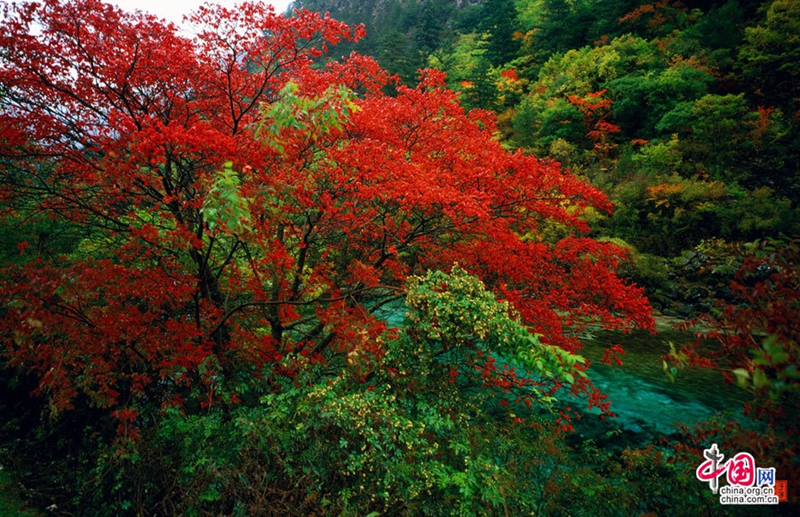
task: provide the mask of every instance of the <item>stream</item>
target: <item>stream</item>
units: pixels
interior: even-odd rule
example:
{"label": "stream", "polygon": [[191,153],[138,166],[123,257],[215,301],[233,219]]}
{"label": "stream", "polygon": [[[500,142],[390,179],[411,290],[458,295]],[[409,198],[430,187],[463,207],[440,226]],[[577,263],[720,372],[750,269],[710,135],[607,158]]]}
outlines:
{"label": "stream", "polygon": [[[579,352],[593,363],[588,372],[589,379],[611,400],[611,410],[616,414],[616,418],[601,420],[599,409],[583,410],[582,418],[573,425],[581,438],[589,438],[608,446],[643,445],[677,432],[679,423],[691,426],[719,415],[731,417],[751,427],[758,427],[757,423],[743,416],[743,406],[749,395],[744,389],[724,382],[721,371],[694,368],[678,371],[673,383],[664,373],[661,357],[669,352],[669,342],[675,343],[676,348],[695,340],[691,332],[672,330],[673,321],[660,318],[657,335],[637,330],[628,334],[617,332],[598,332],[584,336],[584,348]],[[625,352],[622,365],[607,366],[601,363],[606,349],[616,343],[621,344]]]}
{"label": "stream", "polygon": [[[679,425],[684,424],[690,427],[718,415],[732,417],[749,427],[758,428],[759,424],[745,417],[743,413],[743,406],[749,395],[744,389],[724,382],[721,372],[708,369],[687,369],[678,372],[673,383],[664,373],[661,357],[669,352],[669,342],[674,343],[677,348],[694,340],[693,333],[672,329],[679,320],[666,317],[657,317],[657,334],[640,331],[627,333],[603,331],[587,332],[582,339],[584,346],[579,353],[592,362],[587,374],[595,386],[608,396],[615,418],[600,419],[600,409],[588,410],[586,399],[578,400],[562,393],[557,396],[564,406],[568,405],[579,412],[581,418],[573,420],[577,440],[591,440],[604,447],[624,449],[629,446],[643,446],[679,432]],[[607,366],[601,363],[606,349],[616,343],[621,344],[625,352],[622,365]],[[379,316],[387,321],[391,327],[402,327],[405,308],[401,305],[389,309]]]}

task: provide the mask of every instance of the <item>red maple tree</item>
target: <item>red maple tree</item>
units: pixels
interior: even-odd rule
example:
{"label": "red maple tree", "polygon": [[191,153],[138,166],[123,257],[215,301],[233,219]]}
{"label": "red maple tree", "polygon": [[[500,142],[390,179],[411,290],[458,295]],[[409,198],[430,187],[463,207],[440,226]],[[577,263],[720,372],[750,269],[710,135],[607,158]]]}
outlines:
{"label": "red maple tree", "polygon": [[[546,342],[576,352],[578,331],[592,319],[607,328],[652,327],[649,308],[641,290],[618,279],[614,268],[627,256],[622,248],[590,239],[582,215],[586,207],[611,210],[605,195],[561,169],[559,164],[503,149],[491,113],[464,111],[439,72],[425,71],[417,88],[399,86],[395,97],[381,92],[392,79],[370,59],[355,54],[340,61],[323,61],[328,46],[364,32],[303,9],[286,19],[261,4],[245,4],[236,10],[203,6],[191,19],[198,31],[192,40],[150,15],[125,13],[98,0],[50,1],[6,7],[0,38],[0,148],[3,213],[53,217],[81,230],[81,243],[57,256],[39,255],[21,245],[22,263],[4,267],[0,281],[3,307],[0,334],[10,364],[36,373],[55,410],[70,409],[77,396],[118,412],[122,423],[131,419],[123,410],[137,397],[164,403],[179,402],[189,386],[201,386],[212,403],[222,380],[243,371],[254,376],[268,367],[289,375],[299,365],[286,358],[301,357],[318,362],[355,351],[379,358],[388,325],[374,314],[382,303],[401,295],[405,278],[432,268],[448,269],[455,261],[513,304],[525,323]],[[549,241],[539,237],[543,226],[563,226],[565,237]]]}

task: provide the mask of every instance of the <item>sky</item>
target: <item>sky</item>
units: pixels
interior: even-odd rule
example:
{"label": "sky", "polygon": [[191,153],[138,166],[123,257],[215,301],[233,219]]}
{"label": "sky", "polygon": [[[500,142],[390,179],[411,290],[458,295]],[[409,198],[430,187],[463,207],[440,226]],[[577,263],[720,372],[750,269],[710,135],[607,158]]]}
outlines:
{"label": "sky", "polygon": [[[130,11],[139,10],[153,14],[172,22],[177,25],[181,25],[183,15],[189,13],[207,1],[205,0],[106,0],[107,2],[115,4],[126,11]],[[266,0],[266,3],[271,4],[275,7],[276,12],[281,13],[285,11],[291,0]],[[242,2],[244,0],[209,0],[209,3],[215,3],[230,7]]]}
{"label": "sky", "polygon": [[[193,11],[199,6],[207,2],[207,0],[103,0],[109,3],[115,4],[124,10],[131,12],[137,10],[150,13],[174,23],[179,26],[182,24],[183,15],[188,14]],[[277,13],[284,13],[292,0],[263,0],[268,4],[273,4]],[[208,0],[208,3],[215,3],[230,7],[240,3],[245,0]],[[16,3],[16,0],[0,0],[0,3]]]}

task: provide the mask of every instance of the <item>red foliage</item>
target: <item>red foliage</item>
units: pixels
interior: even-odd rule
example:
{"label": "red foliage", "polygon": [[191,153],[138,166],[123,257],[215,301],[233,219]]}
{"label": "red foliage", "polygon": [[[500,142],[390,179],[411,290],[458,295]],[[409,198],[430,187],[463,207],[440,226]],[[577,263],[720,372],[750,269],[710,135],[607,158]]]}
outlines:
{"label": "red foliage", "polygon": [[518,73],[517,73],[516,69],[509,69],[501,72],[500,76],[505,79],[511,81],[518,81],[519,79]]}
{"label": "red foliage", "polygon": [[650,34],[662,31],[676,23],[679,19],[681,14],[687,11],[686,6],[679,0],[660,0],[652,3],[643,4],[619,19],[620,24],[644,25]]}
{"label": "red foliage", "polygon": [[621,366],[623,363],[619,356],[620,355],[624,355],[625,353],[620,344],[614,344],[613,346],[605,350],[604,357],[602,361],[603,364],[612,365],[612,362],[616,364]]}
{"label": "red foliage", "polygon": [[621,131],[620,127],[605,120],[611,113],[612,100],[602,98],[606,90],[595,92],[587,94],[585,98],[573,95],[568,97],[569,102],[578,108],[584,114],[584,125],[587,131],[587,137],[593,144],[593,149],[600,160],[607,160],[610,156],[610,152],[618,146],[610,141],[610,135]]}
{"label": "red foliage", "polygon": [[737,298],[736,303],[722,304],[716,316],[705,315],[682,326],[689,328],[701,324],[707,328],[706,332],[699,333],[697,337],[714,339],[721,345],[711,353],[702,353],[696,349],[699,343],[682,350],[690,365],[705,367],[724,367],[727,380],[732,382],[735,377],[754,394],[753,402],[747,405],[747,411],[786,432],[796,435],[796,419],[799,408],[800,386],[798,371],[800,364],[800,249],[798,241],[782,242],[763,241],[744,261],[731,287]]}
{"label": "red foliage", "polygon": [[[42,212],[87,229],[94,251],[81,250],[4,269],[0,291],[7,310],[0,322],[0,333],[12,364],[38,373],[55,409],[69,408],[78,394],[105,408],[124,405],[139,396],[163,403],[179,402],[187,385],[203,385],[210,396],[230,370],[246,368],[254,375],[268,367],[289,375],[302,365],[284,360],[297,355],[316,362],[340,353],[356,368],[368,368],[391,335],[371,311],[379,297],[396,296],[408,275],[458,262],[515,305],[526,323],[547,342],[577,351],[577,331],[591,318],[609,328],[652,327],[649,308],[639,288],[625,284],[613,271],[627,255],[621,248],[584,237],[583,208],[611,209],[602,193],[561,170],[557,164],[505,151],[496,139],[493,115],[478,111],[466,113],[440,73],[426,72],[417,88],[399,86],[396,98],[380,93],[390,78],[369,58],[353,55],[340,63],[312,67],[313,59],[342,38],[358,38],[363,31],[303,10],[288,19],[257,3],[236,10],[202,7],[192,20],[200,26],[195,39],[187,39],[151,16],[126,14],[97,0],[50,1],[20,7],[2,23],[0,76],[6,103],[0,117],[2,158],[10,165],[0,173],[12,206]],[[284,128],[280,151],[254,130],[287,81],[299,84],[299,95],[316,99],[331,85],[344,85],[359,95],[353,112],[342,127],[321,131],[311,123]],[[250,212],[240,231],[216,231],[203,220],[218,171],[229,161],[238,172],[238,189]],[[529,239],[549,220],[571,227],[572,235],[554,244]]]}

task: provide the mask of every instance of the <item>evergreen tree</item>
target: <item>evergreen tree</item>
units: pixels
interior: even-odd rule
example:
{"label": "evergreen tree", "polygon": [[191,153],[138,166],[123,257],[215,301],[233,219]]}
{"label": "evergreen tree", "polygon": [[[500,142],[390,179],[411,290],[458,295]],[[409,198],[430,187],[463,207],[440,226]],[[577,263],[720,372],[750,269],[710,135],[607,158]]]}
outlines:
{"label": "evergreen tree", "polygon": [[517,29],[517,12],[515,7],[514,0],[486,0],[483,9],[483,21],[479,29],[487,33],[487,46],[486,57],[492,66],[499,66],[512,60],[518,56],[520,45],[513,35]]}
{"label": "evergreen tree", "polygon": [[586,34],[592,21],[589,8],[584,1],[571,2],[567,0],[543,0],[543,15],[540,22],[540,26],[536,28],[536,38],[535,48],[541,52],[544,51],[548,56],[554,53],[558,53],[584,46],[587,42]]}
{"label": "evergreen tree", "polygon": [[431,0],[427,0],[420,8],[418,22],[414,38],[416,44],[420,50],[430,53],[438,48],[441,42],[442,31],[444,22],[442,9]]}
{"label": "evergreen tree", "polygon": [[407,84],[413,83],[416,79],[417,71],[421,66],[419,53],[415,48],[412,41],[405,35],[395,30],[384,33],[380,38],[378,45],[378,60],[382,67],[391,73],[399,75],[402,81]]}

